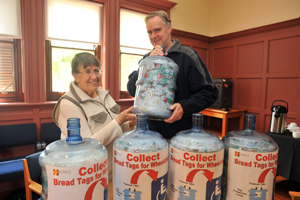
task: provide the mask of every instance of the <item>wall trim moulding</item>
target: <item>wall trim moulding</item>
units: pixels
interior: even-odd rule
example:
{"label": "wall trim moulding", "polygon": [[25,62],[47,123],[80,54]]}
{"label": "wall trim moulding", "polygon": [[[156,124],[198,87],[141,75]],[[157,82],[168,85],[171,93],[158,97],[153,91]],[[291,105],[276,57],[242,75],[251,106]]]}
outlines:
{"label": "wall trim moulding", "polygon": [[211,43],[234,39],[241,37],[243,37],[260,33],[268,32],[269,31],[273,31],[281,29],[288,28],[300,25],[300,17],[296,19],[290,20],[278,23],[255,28],[241,31],[227,34],[219,36],[211,37],[193,33],[188,32],[176,29],[172,29],[172,37],[183,37],[192,39],[204,42]]}
{"label": "wall trim moulding", "polygon": [[204,42],[211,43],[211,37],[201,35],[197,34],[184,31],[176,29],[172,29],[172,33],[171,31],[172,37],[180,37],[187,38],[200,41]]}
{"label": "wall trim moulding", "polygon": [[226,40],[235,39],[241,37],[252,35],[256,34],[261,33],[278,30],[278,29],[291,28],[289,27],[299,26],[300,24],[300,17],[295,19],[294,19],[277,23],[259,27],[251,29],[249,29],[237,32],[227,34],[213,37],[211,37],[211,43],[218,42]]}
{"label": "wall trim moulding", "polygon": [[[165,0],[119,0],[120,6],[124,8],[132,9],[140,11],[144,10],[146,12],[158,10],[165,10],[169,15],[169,10],[174,7],[177,3]],[[144,7],[146,7],[146,9],[141,9]],[[138,6],[138,7],[136,6],[137,4]]]}
{"label": "wall trim moulding", "polygon": [[57,102],[58,101],[48,101],[46,102],[31,103],[23,102],[6,103],[0,103],[0,105],[1,111],[8,110],[12,108],[17,108],[22,107],[31,108],[43,106],[52,106],[54,107]]}

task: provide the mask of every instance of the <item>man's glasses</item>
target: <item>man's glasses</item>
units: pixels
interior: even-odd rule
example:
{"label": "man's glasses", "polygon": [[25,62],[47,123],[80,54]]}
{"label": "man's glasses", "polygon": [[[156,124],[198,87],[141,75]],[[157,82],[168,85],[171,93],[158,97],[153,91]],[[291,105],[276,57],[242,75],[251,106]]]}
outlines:
{"label": "man's glasses", "polygon": [[96,76],[98,76],[102,74],[102,70],[100,69],[96,69],[93,71],[89,70],[85,70],[85,72],[79,72],[83,74],[84,74],[88,77],[92,76],[93,72]]}

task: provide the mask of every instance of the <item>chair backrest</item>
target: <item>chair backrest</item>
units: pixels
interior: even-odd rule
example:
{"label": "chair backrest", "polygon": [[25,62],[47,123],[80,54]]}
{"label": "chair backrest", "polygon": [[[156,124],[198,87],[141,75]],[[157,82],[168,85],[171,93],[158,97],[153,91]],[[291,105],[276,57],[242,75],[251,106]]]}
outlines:
{"label": "chair backrest", "polygon": [[[37,152],[37,138],[36,127],[35,123],[26,124],[6,125],[0,126],[0,148],[11,148],[19,146],[24,146],[24,149],[29,147],[24,145],[34,145],[34,150],[32,150],[32,154],[33,153]],[[23,173],[22,160],[29,152],[18,151],[16,150],[17,155],[13,156],[8,153],[6,156],[5,152],[2,156],[5,157],[0,159],[0,182],[4,182],[24,178]]]}
{"label": "chair backrest", "polygon": [[33,198],[33,193],[35,196],[35,193],[38,194],[38,198],[41,193],[42,189],[42,185],[37,182],[33,181],[36,179],[40,177],[41,177],[42,171],[41,167],[39,164],[39,157],[42,152],[38,152],[27,156],[23,160],[24,177],[26,196],[26,200],[32,200]]}
{"label": "chair backrest", "polygon": [[30,123],[28,124],[24,124],[8,125],[0,126],[0,148],[4,148],[18,146],[26,145],[31,144],[35,144],[36,147],[37,140],[36,127],[35,123]]}
{"label": "chair backrest", "polygon": [[29,155],[25,157],[27,161],[29,170],[29,172],[31,179],[35,179],[40,177],[42,172],[41,167],[39,164],[39,157],[41,153],[42,152],[37,152],[39,153],[36,153]]}
{"label": "chair backrest", "polygon": [[49,123],[42,123],[42,138],[44,142],[48,144],[54,141],[59,140],[60,140],[61,135],[61,131],[59,127],[53,122]]}

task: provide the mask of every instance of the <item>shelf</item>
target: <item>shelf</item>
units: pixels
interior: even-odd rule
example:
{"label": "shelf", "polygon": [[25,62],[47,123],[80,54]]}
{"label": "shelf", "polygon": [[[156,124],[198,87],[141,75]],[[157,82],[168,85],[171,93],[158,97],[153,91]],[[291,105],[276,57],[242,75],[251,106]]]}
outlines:
{"label": "shelf", "polygon": [[[244,125],[244,117],[247,110],[245,109],[231,109],[228,111],[223,111],[222,109],[218,109],[206,108],[199,113],[202,113],[205,117],[206,115],[207,119],[206,123],[207,127],[206,128],[210,130],[214,133],[218,135],[220,137],[224,137],[228,132],[228,120],[232,118],[238,118],[239,120],[239,128],[242,129],[243,129]],[[222,119],[222,127],[221,134],[218,133],[220,132],[216,130],[211,128],[211,118],[217,118]]]}
{"label": "shelf", "polygon": [[206,127],[202,129],[205,129],[203,130],[216,134],[221,140],[222,138],[222,131],[219,129],[211,127]]}

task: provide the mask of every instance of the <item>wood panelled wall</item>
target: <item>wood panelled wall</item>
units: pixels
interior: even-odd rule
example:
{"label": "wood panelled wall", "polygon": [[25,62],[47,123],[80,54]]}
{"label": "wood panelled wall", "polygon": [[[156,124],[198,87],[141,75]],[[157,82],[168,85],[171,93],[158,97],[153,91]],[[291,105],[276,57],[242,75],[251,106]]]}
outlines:
{"label": "wood panelled wall", "polygon": [[[230,78],[233,83],[232,99],[233,103],[232,108],[243,108],[256,115],[256,130],[260,132],[268,132],[270,125],[272,103],[276,100],[285,100],[288,104],[287,123],[295,122],[300,126],[300,84],[299,80],[300,76],[300,18],[286,22],[241,32],[213,38],[209,49],[210,55],[210,63],[209,68],[211,73],[214,78]],[[287,107],[286,103],[276,102],[273,105],[282,105]]]}

